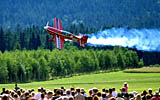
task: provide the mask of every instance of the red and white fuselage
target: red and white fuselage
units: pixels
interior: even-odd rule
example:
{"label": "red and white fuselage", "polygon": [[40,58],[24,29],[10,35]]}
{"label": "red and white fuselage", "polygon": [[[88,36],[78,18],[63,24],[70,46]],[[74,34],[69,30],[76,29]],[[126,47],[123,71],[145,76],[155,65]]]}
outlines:
{"label": "red and white fuselage", "polygon": [[54,27],[52,27],[48,26],[48,25],[43,28],[49,33],[49,34],[53,36],[53,38],[49,39],[51,42],[55,41],[56,48],[61,49],[59,50],[63,49],[64,40],[66,39],[76,41],[80,43],[80,46],[85,47],[85,43],[87,42],[88,36],[87,35],[85,36],[76,36],[69,32],[63,30],[62,25],[60,20],[56,18],[54,18]]}

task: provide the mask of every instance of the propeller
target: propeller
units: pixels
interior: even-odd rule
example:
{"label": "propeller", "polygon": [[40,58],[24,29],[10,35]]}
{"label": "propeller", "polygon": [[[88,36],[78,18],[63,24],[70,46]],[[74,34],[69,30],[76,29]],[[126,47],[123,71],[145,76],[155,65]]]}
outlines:
{"label": "propeller", "polygon": [[47,27],[49,24],[49,20],[46,25]]}
{"label": "propeller", "polygon": [[47,26],[43,26],[45,27],[43,28],[47,30],[48,28],[49,20],[46,25]]}

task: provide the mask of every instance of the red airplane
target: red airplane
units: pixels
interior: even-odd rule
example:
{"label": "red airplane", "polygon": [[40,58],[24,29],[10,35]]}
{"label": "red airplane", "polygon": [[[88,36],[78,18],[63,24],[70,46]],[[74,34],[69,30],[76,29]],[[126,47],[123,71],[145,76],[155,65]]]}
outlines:
{"label": "red airplane", "polygon": [[88,38],[87,34],[86,36],[76,36],[69,32],[63,30],[61,22],[61,20],[57,18],[54,18],[54,24],[53,26],[55,27],[52,27],[48,26],[48,22],[47,24],[44,28],[49,34],[53,36],[51,39],[48,40],[52,42],[55,41],[56,48],[60,49],[61,51],[63,48],[64,40],[66,39],[76,41],[80,43],[80,46],[85,47],[85,43],[86,43]]}

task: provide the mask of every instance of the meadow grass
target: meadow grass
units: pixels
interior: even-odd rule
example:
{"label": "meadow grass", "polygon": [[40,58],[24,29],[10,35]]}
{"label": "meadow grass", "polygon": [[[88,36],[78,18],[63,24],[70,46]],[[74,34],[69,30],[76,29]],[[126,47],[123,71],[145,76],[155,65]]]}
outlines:
{"label": "meadow grass", "polygon": [[[37,92],[37,88],[38,88],[41,86],[47,89],[53,90],[55,88],[59,88],[62,86],[69,88],[73,86],[76,88],[85,88],[85,89],[88,93],[88,89],[95,87],[99,88],[100,90],[103,88],[111,88],[115,87],[116,88],[118,92],[120,92],[119,90],[123,85],[124,82],[127,82],[129,86],[129,92],[131,92],[135,90],[139,92],[143,92],[141,91],[146,90],[149,88],[151,88],[154,90],[152,91],[158,90],[159,87],[160,89],[160,73],[125,73],[121,71],[117,72],[113,72],[94,74],[89,74],[77,76],[75,76],[68,78],[57,79],[48,81],[35,82],[29,83],[21,83],[17,85],[21,88],[28,89],[34,88]],[[15,84],[0,84],[0,89],[4,88],[9,89],[14,89]]]}
{"label": "meadow grass", "polygon": [[124,70],[124,72],[131,73],[160,73],[160,67],[144,67],[140,68],[128,69]]}

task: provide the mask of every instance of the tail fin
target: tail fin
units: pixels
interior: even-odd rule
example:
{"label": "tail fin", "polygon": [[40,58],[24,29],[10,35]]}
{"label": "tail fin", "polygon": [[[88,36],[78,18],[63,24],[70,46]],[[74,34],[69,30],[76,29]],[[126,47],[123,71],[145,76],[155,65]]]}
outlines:
{"label": "tail fin", "polygon": [[54,27],[58,29],[63,30],[62,24],[60,19],[56,18],[54,18]]}
{"label": "tail fin", "polygon": [[85,43],[87,43],[88,36],[86,36],[88,35],[84,36],[80,39],[79,44],[80,42],[80,46],[85,47]]}

